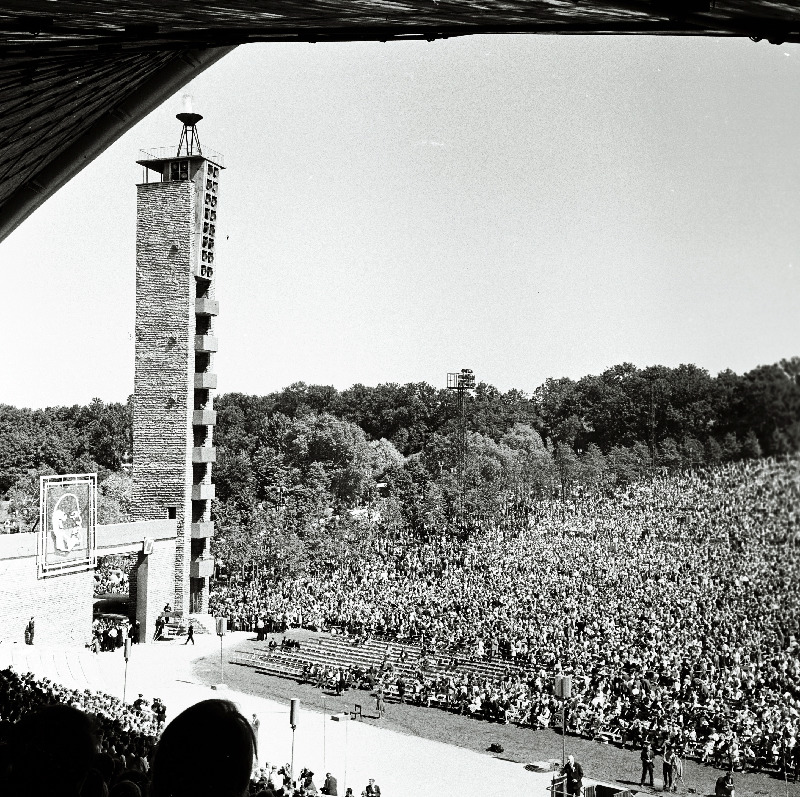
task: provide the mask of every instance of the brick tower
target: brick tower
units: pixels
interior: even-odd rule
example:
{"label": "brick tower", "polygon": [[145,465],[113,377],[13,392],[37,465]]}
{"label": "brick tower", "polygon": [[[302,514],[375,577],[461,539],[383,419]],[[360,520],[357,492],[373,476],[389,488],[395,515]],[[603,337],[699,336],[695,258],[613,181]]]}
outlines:
{"label": "brick tower", "polygon": [[215,298],[215,235],[219,177],[223,167],[221,157],[201,151],[196,125],[202,117],[189,109],[177,116],[183,127],[177,150],[146,151],[146,159],[137,162],[145,168],[145,182],[137,186],[135,367],[133,471],[133,510],[134,520],[177,519],[177,530],[173,610],[183,615],[207,612],[209,576],[214,573],[209,541],[214,532],[209,509],[214,495],[211,469],[217,455],[211,439],[217,415],[212,408],[212,393],[217,383],[212,364],[218,343],[212,332],[219,305]]}

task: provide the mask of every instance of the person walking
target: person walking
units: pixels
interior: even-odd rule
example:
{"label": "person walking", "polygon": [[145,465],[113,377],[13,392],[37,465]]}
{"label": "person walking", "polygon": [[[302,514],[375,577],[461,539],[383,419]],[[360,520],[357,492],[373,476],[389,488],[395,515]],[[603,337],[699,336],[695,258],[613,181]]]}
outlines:
{"label": "person walking", "polygon": [[24,635],[25,639],[25,643],[28,645],[34,645],[34,634],[35,626],[34,617],[32,616],[26,626]]}
{"label": "person walking", "polygon": [[193,623],[191,620],[188,627],[187,638],[184,644],[187,645],[191,641],[192,644],[195,645],[194,634],[194,628]]}

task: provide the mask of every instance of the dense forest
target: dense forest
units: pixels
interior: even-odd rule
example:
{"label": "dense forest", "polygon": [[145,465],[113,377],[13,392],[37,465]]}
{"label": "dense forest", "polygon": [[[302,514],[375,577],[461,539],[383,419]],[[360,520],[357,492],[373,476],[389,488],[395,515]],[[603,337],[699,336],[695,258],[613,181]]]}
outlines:
{"label": "dense forest", "polygon": [[[252,541],[258,539],[264,557],[283,557],[288,567],[323,561],[362,540],[379,511],[381,528],[425,534],[453,522],[456,491],[457,402],[453,392],[424,383],[357,386],[344,390],[299,382],[269,396],[221,395],[214,404],[219,416],[213,439],[218,450],[215,548],[227,562],[252,560]],[[779,456],[800,449],[800,357],[739,374],[724,370],[715,377],[695,366],[637,368],[627,363],[581,379],[549,379],[531,395],[479,383],[467,402],[468,451],[465,501],[470,517],[483,517],[542,498],[561,498],[636,480],[659,468],[675,469],[768,455]],[[34,516],[39,474],[98,471],[101,488],[100,522],[125,518],[131,489],[123,468],[131,453],[132,404],[106,404],[96,398],[90,405],[29,410],[0,405],[0,496],[6,494],[16,515]]]}

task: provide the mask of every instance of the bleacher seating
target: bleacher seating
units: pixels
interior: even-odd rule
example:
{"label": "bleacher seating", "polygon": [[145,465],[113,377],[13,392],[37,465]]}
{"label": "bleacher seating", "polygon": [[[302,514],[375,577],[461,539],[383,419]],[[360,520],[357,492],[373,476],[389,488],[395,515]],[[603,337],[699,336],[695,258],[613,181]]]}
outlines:
{"label": "bleacher seating", "polygon": [[[284,650],[279,647],[270,652],[266,644],[249,650],[239,649],[233,651],[230,659],[231,663],[257,668],[261,673],[278,677],[302,680],[304,668],[313,664],[327,668],[358,668],[365,670],[371,667],[380,668],[385,661],[392,663],[393,680],[402,677],[408,684],[412,683],[423,659],[421,647],[417,644],[377,639],[370,639],[363,643],[355,644],[352,638],[344,635],[320,632],[301,642],[300,648]],[[509,662],[502,660],[475,661],[460,657],[454,670],[448,667],[451,657],[439,657],[429,654],[424,657],[427,665],[424,669],[426,675],[435,677],[455,673],[472,673],[482,678],[494,678],[521,671]],[[385,695],[388,700],[398,699],[397,687],[393,683],[387,686]]]}

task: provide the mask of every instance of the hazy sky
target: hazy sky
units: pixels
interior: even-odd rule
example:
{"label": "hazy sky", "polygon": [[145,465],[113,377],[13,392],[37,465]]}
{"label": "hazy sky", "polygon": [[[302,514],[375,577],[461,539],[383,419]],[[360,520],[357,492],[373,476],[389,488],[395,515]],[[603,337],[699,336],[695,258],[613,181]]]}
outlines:
{"label": "hazy sky", "polygon": [[217,263],[220,350],[215,365],[221,392],[265,393],[298,381],[331,384],[425,381],[444,386],[447,372],[470,366],[481,381],[531,391],[549,377],[579,377],[627,360],[638,365],[696,363],[714,373],[729,367],[739,372],[800,352],[800,48],[730,40],[602,37],[485,37],[433,42],[251,45],[237,49],[138,125],[42,207],[1,245],[0,333],[5,341],[0,402],[30,406],[122,400],[133,390],[134,351],[135,185],[142,178],[138,149],[178,143],[181,93],[193,93],[202,143],[224,153],[227,168],[220,183]]}

